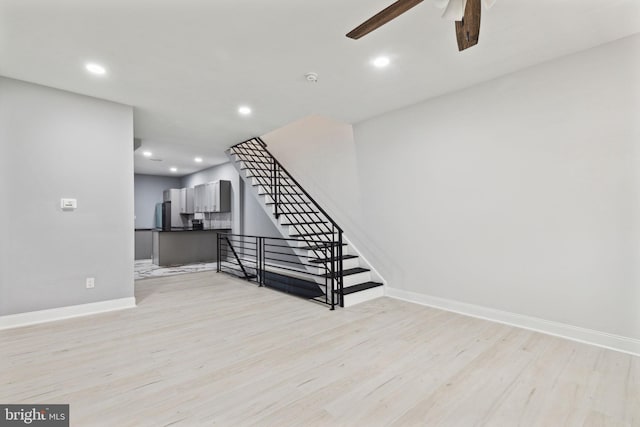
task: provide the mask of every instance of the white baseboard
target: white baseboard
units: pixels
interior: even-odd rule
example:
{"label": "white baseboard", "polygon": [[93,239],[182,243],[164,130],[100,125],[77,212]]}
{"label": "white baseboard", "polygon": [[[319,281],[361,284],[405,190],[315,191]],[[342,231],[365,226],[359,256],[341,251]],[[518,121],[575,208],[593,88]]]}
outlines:
{"label": "white baseboard", "polygon": [[0,316],[0,330],[13,328],[71,318],[96,314],[118,310],[136,307],[136,301],[133,296],[128,298],[124,298],[97,302],[37,311],[16,314],[3,316]]}
{"label": "white baseboard", "polygon": [[640,357],[640,340],[547,320],[456,301],[398,289],[386,287],[386,296],[452,312],[543,333],[630,354]]}

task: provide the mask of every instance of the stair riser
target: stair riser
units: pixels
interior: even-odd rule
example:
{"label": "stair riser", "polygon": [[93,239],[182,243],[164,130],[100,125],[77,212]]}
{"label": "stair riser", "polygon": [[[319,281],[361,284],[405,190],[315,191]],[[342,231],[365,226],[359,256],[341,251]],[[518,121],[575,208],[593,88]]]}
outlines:
{"label": "stair riser", "polygon": [[[306,237],[298,236],[289,236],[293,239],[305,239],[291,242],[295,244],[289,246],[294,246],[302,248],[306,248],[310,247],[321,246],[323,242],[326,242],[327,247],[322,249],[330,253],[330,247],[329,243],[333,241],[330,236],[325,236],[322,235],[318,236],[304,236]],[[337,252],[337,247],[335,251]]]}
{"label": "stair riser", "polygon": [[368,289],[350,294],[344,296],[344,306],[349,307],[359,303],[367,301],[384,296],[384,286],[379,286],[377,287]]}
{"label": "stair riser", "polygon": [[[360,266],[359,263],[358,258],[350,258],[352,259],[343,260],[343,270],[351,269],[352,268],[356,268]],[[321,268],[317,268],[311,273],[316,274],[325,274],[327,270],[323,267]],[[323,265],[325,264],[320,264]]]}
{"label": "stair riser", "polygon": [[[243,176],[247,181],[251,183],[251,186],[257,187],[261,187],[259,194],[261,195],[265,193],[265,192],[270,193],[271,191],[270,186],[271,188],[270,182],[265,180],[264,178],[260,180],[253,176],[247,176],[248,170],[242,170],[241,172]],[[282,185],[284,186],[279,186],[278,192],[283,193],[298,193],[302,191],[296,186]]]}
{"label": "stair riser", "polygon": [[[290,222],[299,222],[301,214],[306,220],[307,216],[309,221],[314,221],[321,220],[325,217],[320,213],[316,214],[317,211],[318,210],[311,205],[307,206],[302,206],[292,207],[280,206],[278,207],[278,211],[279,217],[290,215],[298,215]],[[266,205],[270,211],[271,215],[275,215],[276,209],[274,204]],[[308,212],[311,211],[311,213],[296,213],[296,210],[303,210]]]}
{"label": "stair riser", "polygon": [[[315,214],[294,214],[296,215],[285,214],[281,213],[278,219],[278,224],[290,224],[302,222],[307,222],[322,221],[323,219],[322,217]],[[288,236],[288,230],[286,230],[287,234]],[[282,227],[288,227],[287,225]]]}
{"label": "stair riser", "polygon": [[365,272],[344,276],[343,283],[343,287],[351,286],[365,282],[371,281],[371,274],[368,270],[367,272]]}
{"label": "stair riser", "polygon": [[[267,159],[259,158],[251,158],[246,155],[232,154],[234,162],[243,163],[249,166],[254,166],[258,167],[267,168],[271,165]],[[262,162],[267,161],[267,164]]]}
{"label": "stair riser", "polygon": [[[330,251],[322,251],[318,250],[312,251],[304,249],[293,247],[293,251],[298,255],[306,256],[310,257],[304,259],[321,258],[329,258],[331,255]],[[343,255],[358,255],[353,253],[352,249],[347,245],[343,247]]]}
{"label": "stair riser", "polygon": [[[290,237],[299,237],[307,239],[315,240],[317,236],[332,236],[337,242],[338,238],[338,235],[327,230],[327,227],[320,226],[313,224],[307,224],[303,226],[291,226],[287,227],[287,231]],[[310,233],[322,233],[322,234],[304,237],[303,234],[308,234]],[[327,240],[322,238],[321,240]]]}
{"label": "stair riser", "polygon": [[[366,282],[371,281],[371,275],[368,271],[366,272],[358,273],[344,276],[343,281],[343,287],[347,287],[352,286]],[[316,277],[313,279],[316,283],[321,284],[325,283],[325,279],[322,277]]]}
{"label": "stair riser", "polygon": [[[281,204],[286,204],[291,202],[300,203],[306,203],[302,206],[306,206],[308,205],[305,204],[310,201],[303,196],[292,194],[294,195],[285,194],[281,194],[278,199]],[[274,197],[266,194],[260,197],[264,197],[264,203],[269,204],[274,204]],[[307,206],[313,206],[310,204]]]}
{"label": "stair riser", "polygon": [[[321,225],[311,224],[307,224],[303,225],[291,226],[287,227],[288,235],[292,237],[297,237],[299,236],[304,239],[319,240],[325,241],[332,236],[337,240],[339,236],[335,233],[331,233],[331,229]],[[322,234],[310,236],[303,236],[303,234],[309,234],[312,233],[322,233]],[[316,237],[323,237],[320,239],[316,239]]]}
{"label": "stair riser", "polygon": [[[250,177],[263,178],[271,179],[271,171],[259,170],[262,169],[258,166],[254,167],[249,166],[245,166],[243,170],[245,174],[245,176]],[[293,182],[281,176],[280,175],[280,178],[283,184],[288,184]]]}
{"label": "stair riser", "polygon": [[318,232],[325,233],[332,231],[329,224],[322,225],[324,224],[301,224],[303,225],[291,226],[287,226],[287,231],[289,236],[294,236],[307,233],[314,233]]}
{"label": "stair riser", "polygon": [[[258,194],[261,196],[266,196],[268,192],[270,194],[270,190],[269,186],[258,185],[256,188],[258,189]],[[299,192],[297,189],[290,187],[283,187],[278,191],[282,194],[296,193]]]}

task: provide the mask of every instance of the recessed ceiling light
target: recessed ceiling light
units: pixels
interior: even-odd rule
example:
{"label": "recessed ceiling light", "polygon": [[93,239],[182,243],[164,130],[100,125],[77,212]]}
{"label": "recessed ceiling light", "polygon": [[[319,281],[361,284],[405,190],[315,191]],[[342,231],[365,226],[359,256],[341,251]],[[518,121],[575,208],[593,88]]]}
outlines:
{"label": "recessed ceiling light", "polygon": [[203,162],[203,159],[201,157],[197,157],[193,160],[197,163],[199,163]]}
{"label": "recessed ceiling light", "polygon": [[389,65],[390,61],[389,57],[384,56],[380,56],[380,57],[375,58],[372,62],[375,67],[379,68],[383,68]]}
{"label": "recessed ceiling light", "polygon": [[87,63],[85,66],[86,70],[96,75],[102,75],[106,74],[106,69],[102,66],[98,64],[94,63]]}
{"label": "recessed ceiling light", "polygon": [[250,107],[246,106],[242,106],[238,108],[238,113],[245,116],[250,115],[252,111]]}
{"label": "recessed ceiling light", "polygon": [[145,151],[142,153],[144,157],[150,157],[152,156],[152,152],[148,151]]}
{"label": "recessed ceiling light", "polygon": [[171,166],[170,171],[174,173],[177,172],[177,168],[176,167],[172,167]]}

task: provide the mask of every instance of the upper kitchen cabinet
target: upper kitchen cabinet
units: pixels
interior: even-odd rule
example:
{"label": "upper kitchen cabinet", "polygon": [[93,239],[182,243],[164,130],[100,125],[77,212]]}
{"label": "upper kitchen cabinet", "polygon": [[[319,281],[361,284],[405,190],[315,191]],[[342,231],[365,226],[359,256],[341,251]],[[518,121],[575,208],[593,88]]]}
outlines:
{"label": "upper kitchen cabinet", "polygon": [[180,214],[192,214],[195,212],[194,205],[194,188],[182,188],[180,191]]}
{"label": "upper kitchen cabinet", "polygon": [[205,212],[205,198],[206,184],[201,184],[203,185],[198,185],[194,187],[194,213],[200,213]]}
{"label": "upper kitchen cabinet", "polygon": [[215,189],[214,208],[213,212],[231,212],[231,181],[222,180],[215,183]]}
{"label": "upper kitchen cabinet", "polygon": [[194,191],[194,211],[199,213],[204,212],[208,213],[213,212],[231,212],[231,182],[229,181],[222,180],[220,181],[212,182],[195,186]]}

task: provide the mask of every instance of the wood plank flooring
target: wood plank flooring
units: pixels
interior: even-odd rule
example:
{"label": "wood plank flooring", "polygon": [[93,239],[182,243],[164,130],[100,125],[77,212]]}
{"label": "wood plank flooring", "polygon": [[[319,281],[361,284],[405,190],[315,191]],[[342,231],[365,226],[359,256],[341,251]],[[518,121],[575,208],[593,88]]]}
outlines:
{"label": "wood plank flooring", "polygon": [[640,426],[640,358],[633,356],[387,298],[336,311],[214,272],[142,280],[135,285],[139,308],[0,332],[0,403],[70,403],[72,426],[428,426]]}

